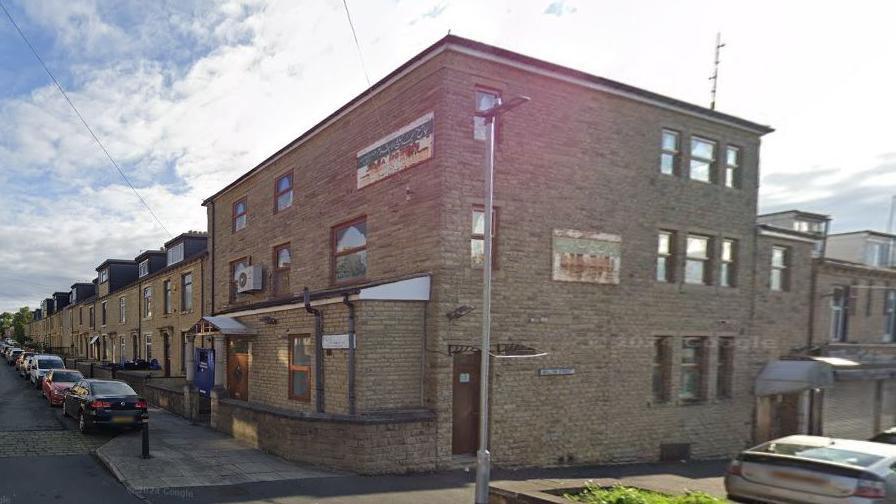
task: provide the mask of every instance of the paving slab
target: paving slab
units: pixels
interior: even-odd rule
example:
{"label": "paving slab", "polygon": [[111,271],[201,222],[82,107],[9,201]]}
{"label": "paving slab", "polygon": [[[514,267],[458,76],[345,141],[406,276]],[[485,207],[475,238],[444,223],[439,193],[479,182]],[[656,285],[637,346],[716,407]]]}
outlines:
{"label": "paving slab", "polygon": [[297,464],[264,452],[205,426],[192,424],[187,420],[160,409],[150,409],[150,459],[141,458],[142,432],[132,432],[119,435],[96,450],[96,455],[125,486],[137,493],[157,495],[159,489],[224,485],[238,485],[247,483],[312,478],[323,478],[346,475],[305,465]]}

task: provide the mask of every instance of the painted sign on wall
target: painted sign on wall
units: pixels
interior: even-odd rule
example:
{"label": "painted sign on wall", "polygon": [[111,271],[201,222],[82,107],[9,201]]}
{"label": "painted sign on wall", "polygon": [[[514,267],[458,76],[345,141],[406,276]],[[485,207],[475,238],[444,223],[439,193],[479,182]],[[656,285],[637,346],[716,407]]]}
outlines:
{"label": "painted sign on wall", "polygon": [[357,153],[357,188],[360,189],[431,158],[433,154],[434,134],[433,130],[434,120],[434,114],[430,112],[404,127],[381,139]]}
{"label": "painted sign on wall", "polygon": [[552,279],[558,281],[583,282],[605,284],[619,284],[619,276],[622,239],[619,235],[555,229],[553,233],[553,266]]}

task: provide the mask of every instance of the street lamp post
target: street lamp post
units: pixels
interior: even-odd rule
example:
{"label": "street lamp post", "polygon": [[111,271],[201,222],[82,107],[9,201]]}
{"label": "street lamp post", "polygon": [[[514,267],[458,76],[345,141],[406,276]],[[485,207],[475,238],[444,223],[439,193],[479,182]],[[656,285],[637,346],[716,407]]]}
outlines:
{"label": "street lamp post", "polygon": [[518,96],[499,104],[477,114],[485,120],[486,130],[486,145],[487,151],[484,162],[485,194],[484,225],[483,233],[484,238],[483,292],[480,388],[479,449],[477,453],[477,465],[475,495],[475,504],[488,504],[488,499],[491,461],[488,446],[489,381],[491,306],[492,256],[492,232],[494,188],[495,134],[496,122],[500,115],[529,101],[530,97]]}

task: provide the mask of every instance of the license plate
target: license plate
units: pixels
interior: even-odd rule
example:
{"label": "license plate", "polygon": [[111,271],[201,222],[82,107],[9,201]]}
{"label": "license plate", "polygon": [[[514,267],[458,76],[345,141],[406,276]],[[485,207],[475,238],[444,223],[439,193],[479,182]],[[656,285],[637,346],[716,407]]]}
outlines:
{"label": "license plate", "polygon": [[773,471],[772,474],[776,478],[816,485],[823,485],[830,482],[826,479],[807,475],[778,471]]}
{"label": "license plate", "polygon": [[117,417],[113,417],[113,420],[112,418],[113,423],[131,423],[135,422],[133,417],[125,416],[119,416]]}

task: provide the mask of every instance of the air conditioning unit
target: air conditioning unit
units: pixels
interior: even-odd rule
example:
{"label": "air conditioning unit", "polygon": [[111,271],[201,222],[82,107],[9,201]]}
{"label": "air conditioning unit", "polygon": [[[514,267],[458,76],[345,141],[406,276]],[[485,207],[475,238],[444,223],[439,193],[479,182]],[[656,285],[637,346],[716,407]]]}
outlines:
{"label": "air conditioning unit", "polygon": [[259,291],[263,289],[263,280],[262,267],[259,265],[251,265],[247,266],[243,266],[236,269],[234,277],[237,287],[237,292],[241,293]]}

